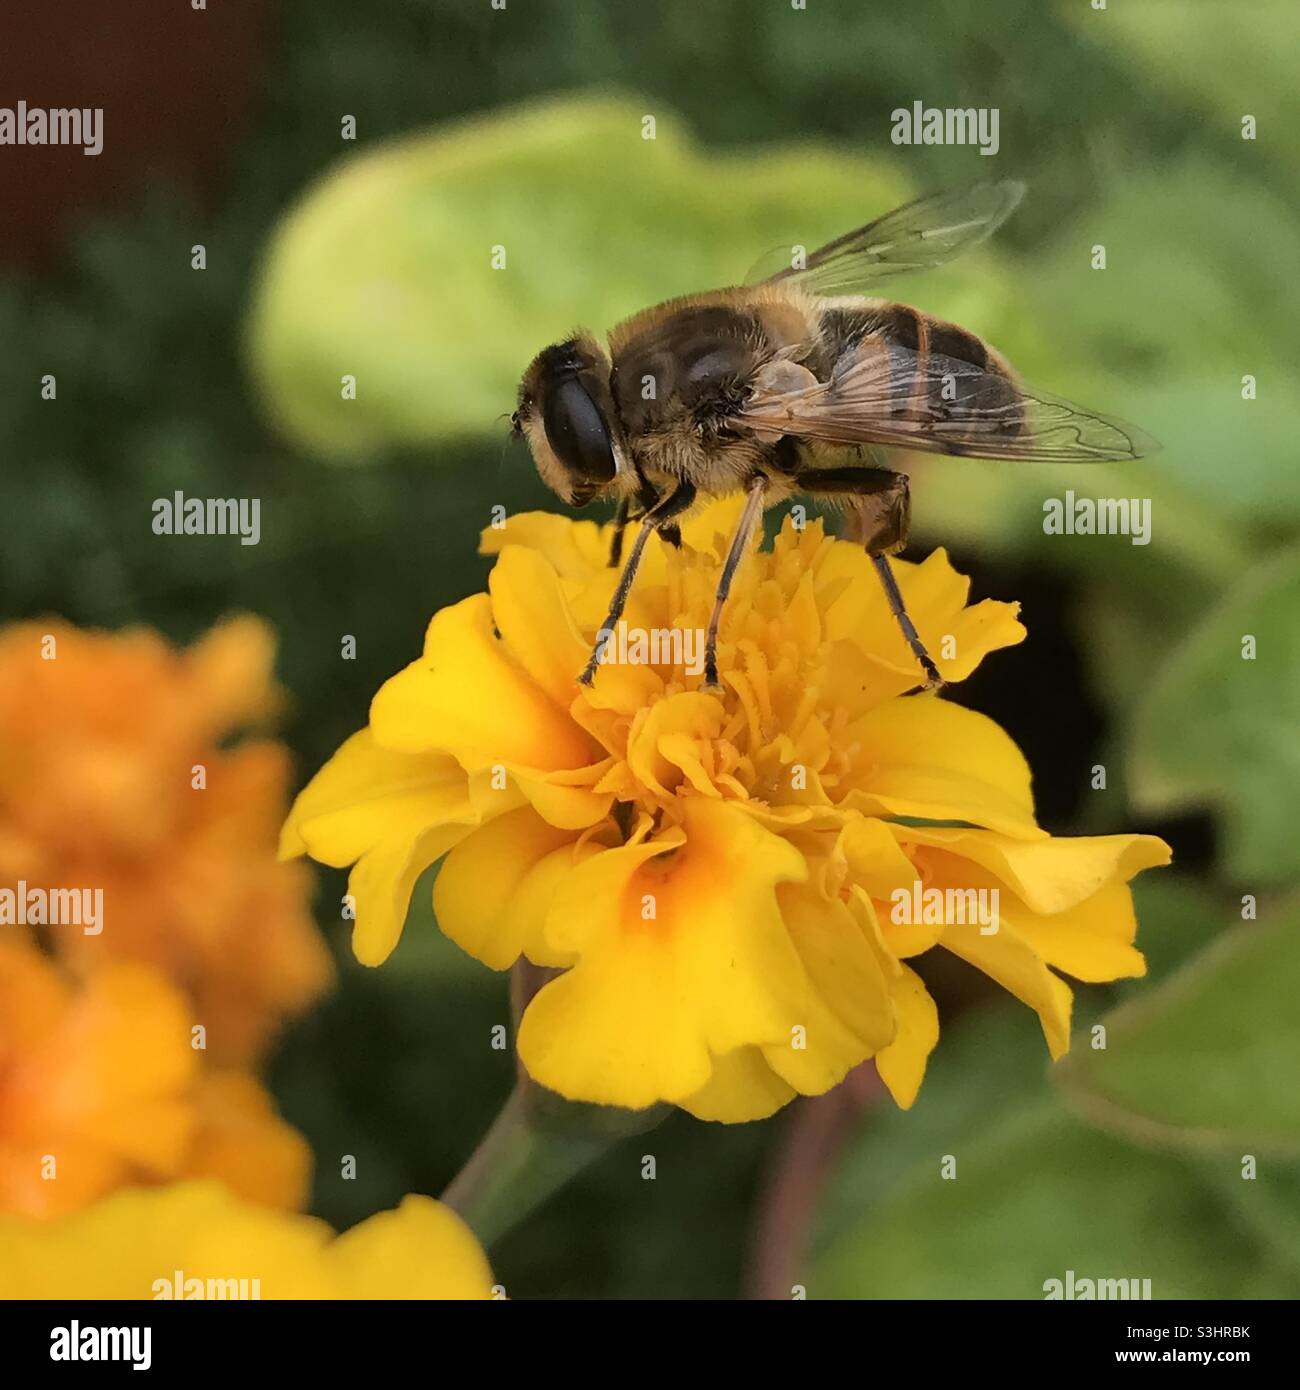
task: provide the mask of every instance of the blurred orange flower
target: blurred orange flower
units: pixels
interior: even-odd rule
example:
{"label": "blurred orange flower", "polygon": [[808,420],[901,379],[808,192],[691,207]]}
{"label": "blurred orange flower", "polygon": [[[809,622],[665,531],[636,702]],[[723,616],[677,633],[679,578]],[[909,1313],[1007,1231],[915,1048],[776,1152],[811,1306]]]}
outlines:
{"label": "blurred orange flower", "polygon": [[82,974],[121,959],[153,963],[189,993],[213,1057],[235,1064],[261,1056],[281,1021],[306,1009],[330,983],[333,965],[309,914],[309,883],[299,867],[276,864],[273,847],[286,804],[288,752],[275,741],[247,739],[229,747],[229,737],[274,713],[279,697],[271,675],[274,640],[263,622],[247,617],[228,620],[183,652],[146,629],[111,634],[80,631],[60,621],[14,625],[0,633],[0,888],[102,890],[104,920],[93,934],[75,925],[41,925],[38,937]]}
{"label": "blurred orange flower", "polygon": [[120,1187],[193,1176],[217,1178],[242,1198],[278,1207],[299,1207],[305,1199],[312,1158],[304,1140],[277,1115],[268,1097],[250,1076],[207,1069],[193,1042],[191,1012],[183,995],[151,966],[111,963],[84,982],[75,982],[53,959],[18,941],[0,943],[0,1211],[47,1218],[77,1210]]}

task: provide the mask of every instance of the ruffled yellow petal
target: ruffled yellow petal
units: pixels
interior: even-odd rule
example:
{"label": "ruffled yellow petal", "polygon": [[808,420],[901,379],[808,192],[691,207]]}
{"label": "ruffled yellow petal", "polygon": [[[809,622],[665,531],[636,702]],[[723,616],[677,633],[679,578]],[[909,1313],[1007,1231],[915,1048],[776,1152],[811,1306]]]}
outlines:
{"label": "ruffled yellow petal", "polygon": [[476,595],[438,613],[430,623],[423,656],[385,683],[372,701],[370,722],[376,741],[383,747],[406,752],[448,751],[470,772],[496,765],[546,771],[585,766],[601,756],[588,737],[509,654],[502,640],[493,633],[492,600],[486,595]]}
{"label": "ruffled yellow petal", "polygon": [[439,753],[402,753],[378,746],[368,727],[351,736],[297,796],[281,834],[281,858],[306,853],[318,861],[339,868],[353,863],[369,850],[391,838],[410,840],[428,829],[447,823],[468,823],[478,818],[471,800],[468,775],[452,756]]}
{"label": "ruffled yellow petal", "polygon": [[871,898],[888,899],[895,889],[912,885],[918,875],[915,866],[902,850],[890,827],[879,819],[854,815],[844,825],[837,837],[830,864],[835,874],[831,889],[837,893],[847,879],[861,887]]}
{"label": "ruffled yellow petal", "polygon": [[709,553],[716,562],[723,559],[728,551],[744,505],[744,496],[738,493],[708,501],[693,511],[680,526],[684,544],[693,550]]}
{"label": "ruffled yellow petal", "polygon": [[355,917],[352,941],[354,955],[361,964],[374,967],[383,963],[394,950],[402,934],[416,881],[420,875],[470,833],[472,824],[433,827],[411,839],[397,839],[381,843],[359,859],[348,877],[348,894]]}
{"label": "ruffled yellow petal", "polygon": [[448,1207],[426,1196],[407,1195],[396,1210],[378,1213],[338,1237],[325,1251],[326,1265],[339,1287],[338,1297],[365,1300],[381,1299],[478,1300],[493,1298],[493,1279],[487,1259],[465,1222]]}
{"label": "ruffled yellow petal", "polygon": [[1032,911],[1050,916],[1076,906],[1113,879],[1126,882],[1143,869],[1169,864],[1172,856],[1168,846],[1155,836],[1137,835],[1027,839],[978,830],[904,826],[894,826],[895,835],[903,845],[930,845],[982,865],[1008,886]]}
{"label": "ruffled yellow petal", "polygon": [[939,1035],[938,1013],[933,1000],[920,977],[905,965],[893,983],[892,997],[897,1023],[897,1032],[893,1041],[876,1055],[875,1061],[878,1072],[899,1107],[906,1110],[914,1103],[924,1076],[929,1055],[937,1043]]}
{"label": "ruffled yellow petal", "polygon": [[1003,902],[1002,915],[1008,929],[1033,949],[1049,965],[1085,982],[1103,982],[1146,975],[1146,960],[1134,944],[1137,925],[1130,888],[1116,879],[1073,908],[1048,916],[1030,912],[1013,899]]}
{"label": "ruffled yellow petal", "polygon": [[473,832],[449,853],[435,880],[433,905],[441,930],[467,952],[494,969],[507,969],[525,952],[533,961],[547,954],[541,935],[553,890],[575,862],[575,834],[552,826],[528,806],[499,817]]}
{"label": "ruffled yellow petal", "polygon": [[712,1076],[701,1089],[679,1101],[681,1107],[699,1119],[724,1123],[741,1123],[768,1117],[789,1102],[798,1092],[770,1066],[761,1050],[755,1047],[744,1047],[714,1059]]}
{"label": "ruffled yellow petal", "polygon": [[497,555],[510,546],[526,547],[536,552],[548,561],[561,578],[587,580],[593,573],[606,568],[609,551],[607,529],[592,521],[576,520],[556,513],[528,512],[509,516],[502,527],[485,527],[480,536],[479,552],[485,555]]}
{"label": "ruffled yellow petal", "polygon": [[[965,680],[990,652],[1024,641],[1027,632],[1017,619],[1018,605],[988,600],[966,608],[970,580],[954,571],[944,550],[940,547],[919,564],[891,560],[905,604],[918,633],[947,681]],[[873,661],[894,671],[906,682],[894,694],[916,683],[916,660],[890,612],[885,594],[868,556],[857,546],[836,545],[819,568],[819,582],[824,586],[834,579],[843,583],[843,589],[826,611],[826,632],[831,640],[843,638],[853,642]]]}
{"label": "ruffled yellow petal", "polygon": [[644,789],[655,798],[671,802],[678,788],[687,785],[704,795],[717,798],[720,794],[695,751],[700,742],[713,739],[720,733],[723,717],[722,704],[713,696],[697,692],[683,692],[666,697],[653,705],[635,723],[628,739],[627,758],[629,767]]}
{"label": "ruffled yellow petal", "polygon": [[854,722],[844,740],[857,747],[852,788],[841,803],[870,815],[966,821],[1026,839],[1047,839],[1034,820],[1029,767],[1013,741],[987,717],[933,697],[911,697],[891,701]]}
{"label": "ruffled yellow petal", "polygon": [[1069,1051],[1072,994],[1065,982],[1055,975],[1031,948],[1008,931],[1000,930],[991,935],[982,935],[977,924],[949,925],[944,927],[941,939],[943,946],[979,969],[1037,1012],[1053,1061]]}
{"label": "ruffled yellow petal", "polygon": [[514,658],[558,707],[567,709],[581,691],[576,678],[586,666],[592,648],[579,632],[566,602],[555,567],[537,551],[514,545],[503,548],[488,581],[496,626]]}
{"label": "ruffled yellow petal", "polygon": [[491,1275],[484,1255],[459,1217],[428,1197],[407,1197],[398,1209],[373,1216],[337,1239],[323,1221],[244,1202],[216,1182],[190,1181],[163,1188],[128,1190],[51,1223],[0,1216],[0,1299],[263,1299],[486,1298],[491,1296]]}
{"label": "ruffled yellow petal", "polygon": [[850,720],[902,694],[917,684],[916,673],[883,664],[865,652],[852,641],[837,639],[824,645],[814,679],[830,709],[842,709]]}
{"label": "ruffled yellow petal", "polygon": [[798,1092],[809,1095],[822,1094],[894,1037],[895,1023],[889,985],[881,964],[848,905],[838,898],[827,899],[809,885],[783,883],[777,893],[789,933],[809,979],[806,1014],[795,1033],[781,1043],[762,1048],[769,1066]]}
{"label": "ruffled yellow petal", "polygon": [[1121,878],[1114,878],[1082,901],[1055,914],[1036,913],[1019,900],[1015,891],[981,865],[937,849],[928,848],[917,851],[928,885],[941,888],[953,887],[997,894],[1000,931],[1007,932],[1025,944],[1047,964],[1083,980],[1097,982],[1144,975],[1146,967],[1141,953],[1133,946],[1137,926],[1130,891]]}
{"label": "ruffled yellow petal", "polygon": [[600,852],[576,867],[553,905],[547,925],[548,942],[579,957],[576,966],[543,988],[525,1010],[518,1039],[519,1056],[533,1078],[564,1096],[640,1109],[662,1099],[680,1100],[704,1088],[713,1071],[713,1058],[747,1045],[784,1042],[806,1015],[806,976],[782,920],[775,885],[804,877],[804,860],[790,845],[730,806],[694,797],[681,802],[683,834]]}
{"label": "ruffled yellow petal", "polygon": [[609,813],[614,800],[614,791],[601,781],[611,769],[610,759],[578,770],[543,774],[535,774],[518,769],[514,769],[514,784],[541,817],[557,828],[571,831],[585,829],[602,821]]}
{"label": "ruffled yellow petal", "polygon": [[354,915],[353,948],[358,960],[371,966],[383,963],[400,939],[415,882],[426,869],[462,839],[486,815],[510,810],[516,799],[505,792],[491,793],[472,779],[448,754],[397,752],[378,744],[370,728],[350,737],[297,798],[282,833],[281,855],[307,852],[320,861],[337,866],[355,863],[347,887]]}
{"label": "ruffled yellow petal", "polygon": [[[836,863],[843,862],[845,875],[851,881],[854,892],[862,895],[862,910],[870,913],[879,939],[889,955],[898,960],[921,954],[938,943],[943,923],[930,923],[912,910],[917,888],[924,889],[925,872],[904,853],[889,823],[856,815],[844,828],[837,845]],[[891,855],[884,841],[894,847]]]}
{"label": "ruffled yellow petal", "polygon": [[[162,1188],[126,1190],[55,1222],[38,1223],[0,1216],[0,1246],[6,1253],[0,1264],[0,1298],[151,1300],[166,1290],[168,1297],[197,1297],[208,1280],[216,1280],[235,1297],[239,1285],[227,1286],[224,1281],[246,1279],[251,1297],[255,1278],[260,1298],[330,1297],[332,1285],[321,1255],[332,1232],[323,1222],[240,1201],[219,1183],[195,1180]],[[172,1294],[177,1271],[182,1275],[180,1294]]]}

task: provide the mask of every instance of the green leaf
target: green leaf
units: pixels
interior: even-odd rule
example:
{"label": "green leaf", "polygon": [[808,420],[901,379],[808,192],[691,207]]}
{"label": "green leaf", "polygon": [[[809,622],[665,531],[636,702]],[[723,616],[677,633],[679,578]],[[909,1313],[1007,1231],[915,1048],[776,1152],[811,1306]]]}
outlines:
{"label": "green leaf", "polygon": [[[1025,1010],[977,1014],[944,1035],[914,1110],[906,1115],[886,1109],[870,1117],[841,1164],[820,1216],[818,1238],[805,1281],[812,1298],[1043,1298],[1045,1282],[1066,1277],[1150,1279],[1153,1298],[1280,1296],[1300,1291],[1300,1275],[1241,1221],[1226,1197],[1204,1182],[1196,1164],[1177,1155],[1142,1151],[1071,1116],[1044,1087],[1041,1042]],[[955,1177],[941,1176],[945,1155],[955,1160]]]}
{"label": "green leaf", "polygon": [[1046,1056],[1037,1022],[1029,1011],[1009,1004],[983,1008],[951,1025],[931,1059],[921,1091],[911,1110],[903,1112],[885,1100],[871,1116],[860,1143],[848,1150],[823,1201],[819,1224],[824,1242],[868,1207],[889,1199],[909,1168],[926,1162],[961,1136],[976,1134],[987,1124],[987,1095],[992,1092],[1014,1098],[1017,1105],[1046,1094]]}
{"label": "green leaf", "polygon": [[1295,1085],[1300,1048],[1300,1013],[1294,1007],[1300,986],[1300,911],[1293,906],[1267,926],[1248,924],[1226,934],[1165,984],[1123,1006],[1107,1017],[1105,1049],[1079,1049],[1057,1069],[1057,1078],[1082,1114],[1120,1135],[1149,1146],[1237,1156],[1248,1153],[1300,1155],[1300,1088]]}
{"label": "green leaf", "polygon": [[1136,1151],[1061,1114],[1049,1103],[1004,1121],[972,1143],[954,1145],[955,1178],[943,1179],[937,1151],[926,1166],[912,1171],[902,1192],[838,1239],[817,1262],[807,1284],[810,1298],[1043,1298],[1048,1280],[1075,1278],[1150,1279],[1153,1298],[1237,1298],[1300,1290],[1300,1280],[1265,1256],[1259,1244],[1239,1232],[1227,1204],[1208,1200],[1189,1165],[1176,1158]]}
{"label": "green leaf", "polygon": [[[654,140],[642,137],[646,106],[630,100],[585,98],[553,101],[390,142],[345,159],[286,216],[270,243],[249,323],[249,352],[265,401],[282,429],[312,449],[346,459],[387,444],[416,444],[501,430],[499,415],[513,406],[518,380],[533,354],[582,323],[600,333],[623,317],[672,296],[739,283],[753,263],[775,245],[814,247],[908,199],[915,192],[891,164],[811,146],[784,147],[739,156],[704,153],[671,119],[658,113]],[[963,317],[975,330],[1023,340],[1027,332],[989,252],[980,252],[935,279],[950,315]],[[356,400],[342,398],[343,375],[356,377]],[[503,248],[505,267],[493,269],[493,248]]]}
{"label": "green leaf", "polygon": [[1231,1202],[1254,1236],[1266,1245],[1299,1276],[1300,1272],[1300,1166],[1256,1157],[1253,1175],[1248,1176],[1245,1164],[1234,1158],[1212,1164],[1208,1161],[1198,1166],[1202,1178]]}
{"label": "green leaf", "polygon": [[[1300,624],[1300,548],[1272,556],[1245,575],[1231,593],[1182,641],[1145,689],[1128,735],[1128,781],[1135,806],[1163,814],[1208,804],[1216,807],[1223,821],[1223,854],[1229,873],[1253,884],[1274,884],[1293,880],[1300,871],[1300,843],[1295,824],[1295,789],[1300,777]],[[1255,642],[1254,659],[1245,658],[1247,637]]]}

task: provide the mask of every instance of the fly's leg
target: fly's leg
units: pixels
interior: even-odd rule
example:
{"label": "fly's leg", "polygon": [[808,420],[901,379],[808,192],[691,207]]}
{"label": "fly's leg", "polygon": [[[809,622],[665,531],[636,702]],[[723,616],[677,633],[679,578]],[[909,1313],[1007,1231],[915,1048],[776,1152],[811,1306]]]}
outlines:
{"label": "fly's leg", "polygon": [[696,486],[682,479],[672,494],[658,500],[642,517],[642,524],[621,575],[611,603],[610,609],[586,667],[578,679],[581,684],[591,686],[605,646],[612,635],[623,612],[648,539],[652,533],[661,532],[667,525],[693,505],[697,494]]}
{"label": "fly's leg", "polygon": [[617,567],[621,560],[625,531],[629,518],[631,506],[631,498],[624,497],[619,503],[615,518],[608,561],[608,568]]}
{"label": "fly's leg", "polygon": [[799,475],[798,487],[809,494],[835,496],[853,503],[862,523],[862,540],[880,579],[892,614],[926,677],[922,690],[942,689],[944,682],[941,674],[919,636],[906,608],[889,560],[906,546],[910,525],[910,490],[907,476],[888,469],[844,467],[811,470]]}
{"label": "fly's leg", "polygon": [[747,488],[747,499],[727,554],[716,595],[706,639],[704,680],[700,689],[708,691],[720,691],[717,669],[716,652],[717,638],[722,612],[740,562],[749,547],[755,528],[762,516],[767,480],[760,474],[752,478]]}

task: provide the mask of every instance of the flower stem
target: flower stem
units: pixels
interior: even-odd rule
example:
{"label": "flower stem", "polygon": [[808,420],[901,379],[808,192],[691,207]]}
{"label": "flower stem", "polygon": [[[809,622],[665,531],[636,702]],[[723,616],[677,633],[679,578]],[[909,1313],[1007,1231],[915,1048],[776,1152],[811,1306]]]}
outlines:
{"label": "flower stem", "polygon": [[[515,1087],[472,1156],[441,1198],[465,1219],[485,1247],[496,1242],[569,1181],[610,1150],[621,1138],[653,1129],[672,1108],[662,1105],[639,1111],[569,1101],[533,1081],[517,1059]],[[528,1003],[556,972],[520,959],[512,970],[510,995],[516,1033]]]}
{"label": "flower stem", "polygon": [[612,1148],[621,1138],[655,1127],[667,1113],[668,1106],[637,1112],[570,1103],[521,1077],[481,1143],[441,1198],[464,1218],[483,1245],[490,1246],[503,1237],[554,1193]]}

